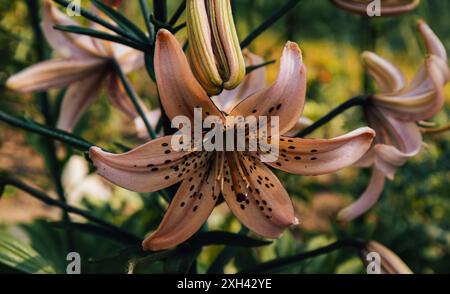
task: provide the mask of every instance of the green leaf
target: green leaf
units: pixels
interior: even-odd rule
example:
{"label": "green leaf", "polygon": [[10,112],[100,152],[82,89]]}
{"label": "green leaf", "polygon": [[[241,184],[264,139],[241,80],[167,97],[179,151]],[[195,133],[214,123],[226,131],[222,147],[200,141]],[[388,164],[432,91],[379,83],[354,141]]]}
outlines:
{"label": "green leaf", "polygon": [[97,0],[92,0],[93,4],[100,10],[106,14],[108,16],[117,24],[123,29],[126,31],[131,31],[134,35],[135,36],[144,42],[148,42],[148,38],[146,34],[137,26],[121,13],[107,5]]}
{"label": "green leaf", "polygon": [[219,231],[212,231],[210,232],[200,233],[191,238],[188,242],[189,246],[196,247],[215,245],[226,245],[230,246],[251,247],[256,247],[265,246],[273,243],[270,241],[252,238],[241,234]]}
{"label": "green leaf", "polygon": [[80,232],[89,234],[106,238],[124,244],[132,245],[136,245],[136,244],[140,245],[141,240],[139,239],[132,238],[128,236],[123,235],[119,235],[118,233],[96,225],[91,224],[79,223],[75,223],[73,222],[69,224],[59,222],[50,223],[54,226],[61,229],[67,229],[67,226],[70,226],[71,228]]}
{"label": "green leaf", "polygon": [[141,51],[145,51],[145,44],[140,44],[130,40],[125,39],[119,36],[110,34],[100,31],[88,28],[77,26],[63,26],[57,25],[53,28],[63,31],[73,33],[90,36],[96,38],[118,43],[134,48]]}
{"label": "green leaf", "polygon": [[1,263],[7,266],[25,273],[34,274],[52,274],[56,273],[55,269],[32,248],[29,246],[17,240],[5,232],[0,232],[0,263]]}

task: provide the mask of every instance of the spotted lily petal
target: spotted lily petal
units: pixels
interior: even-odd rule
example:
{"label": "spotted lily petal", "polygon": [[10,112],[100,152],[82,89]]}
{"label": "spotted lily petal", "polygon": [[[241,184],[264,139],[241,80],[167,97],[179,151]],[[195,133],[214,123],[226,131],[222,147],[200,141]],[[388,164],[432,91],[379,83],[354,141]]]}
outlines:
{"label": "spotted lily petal", "polygon": [[163,29],[158,32],[157,37],[155,53],[155,69],[158,88],[162,104],[169,118],[172,119],[177,116],[182,115],[186,116],[193,121],[194,107],[202,107],[204,116],[213,115],[223,118],[223,113],[216,107],[193,75],[185,55],[179,43],[169,31]]}
{"label": "spotted lily petal", "polygon": [[[412,10],[418,6],[421,0],[381,0],[381,16],[388,16],[401,14],[406,13]],[[367,15],[367,9],[369,4],[374,2],[372,0],[330,0],[332,3],[341,8],[354,13]]]}
{"label": "spotted lily petal", "polygon": [[54,28],[55,25],[70,26],[79,26],[79,23],[75,22],[72,18],[60,11],[58,9],[51,1],[45,0],[43,7],[43,11],[41,27],[48,42],[57,53],[62,57],[68,58],[71,57],[86,57],[99,56],[97,50],[94,45],[92,38],[87,36],[63,32]]}
{"label": "spotted lily petal", "polygon": [[276,176],[263,164],[258,160],[248,155],[243,155],[238,159],[236,154],[233,156],[228,155],[224,170],[225,174],[223,188],[223,195],[229,207],[236,216],[243,224],[256,233],[264,237],[275,238],[279,237],[286,228],[298,222],[294,215],[293,206],[288,194]]}
{"label": "spotted lily petal", "polygon": [[195,171],[190,178],[187,178],[183,181],[157,230],[142,242],[145,250],[159,250],[171,248],[185,241],[195,233],[203,225],[214,208],[220,193],[220,186],[217,177],[220,168],[215,161],[215,164],[210,164]]}
{"label": "spotted lily petal", "polygon": [[[266,67],[261,67],[257,69],[246,75],[241,84],[236,88],[232,90],[225,90],[218,96],[212,98],[214,102],[218,107],[219,109],[228,113],[233,109],[235,105],[243,99],[260,90],[266,87]],[[246,65],[247,67],[260,65],[264,62],[263,58],[259,56],[254,54],[247,50],[243,50],[243,54],[246,61]]]}
{"label": "spotted lily petal", "polygon": [[373,168],[372,175],[369,184],[364,192],[359,199],[349,206],[340,211],[337,217],[339,221],[347,222],[351,221],[357,218],[365,213],[374,206],[377,202],[383,190],[385,182],[385,177],[384,173],[376,168]]}
{"label": "spotted lily petal", "polygon": [[71,84],[67,90],[63,99],[57,124],[57,128],[67,131],[71,131],[79,120],[87,108],[95,101],[99,94],[102,86],[104,72],[98,72],[100,73],[93,74],[76,82]]}
{"label": "spotted lily petal", "polygon": [[153,140],[129,152],[122,154],[113,154],[103,151],[97,147],[90,148],[90,157],[97,169],[98,173],[113,183],[126,189],[138,192],[150,192],[157,191],[172,185],[192,175],[198,167],[206,163],[208,159],[208,154],[195,153],[189,152],[178,152],[171,149],[172,136],[168,136]]}
{"label": "spotted lily petal", "polygon": [[353,164],[361,158],[367,151],[370,147],[373,139],[375,137],[375,133],[371,128],[361,128],[342,136],[332,139],[308,139],[281,137],[279,146],[280,150],[280,156],[277,162],[266,163],[273,167],[290,173],[302,175],[320,175],[334,172]]}
{"label": "spotted lily petal", "polygon": [[6,85],[10,89],[22,93],[26,93],[36,91],[41,91],[56,88],[61,88],[86,77],[90,73],[101,70],[104,64],[104,60],[89,58],[83,59],[58,59],[41,62],[34,65],[14,75],[8,79]]}
{"label": "spotted lily petal", "polygon": [[365,66],[368,71],[376,81],[378,86],[380,87],[383,93],[388,93],[397,92],[401,90],[405,87],[405,79],[402,73],[398,68],[388,61],[374,53],[370,52],[364,52],[362,55],[363,62]]}
{"label": "spotted lily petal", "polygon": [[257,117],[264,116],[279,116],[279,120],[280,134],[283,134],[292,129],[301,117],[303,110],[306,92],[306,69],[303,63],[301,51],[297,44],[289,41],[286,45],[282,55],[279,74],[277,80],[273,85],[250,96],[242,101],[231,111],[231,115],[236,116],[240,115],[244,117],[253,116]]}

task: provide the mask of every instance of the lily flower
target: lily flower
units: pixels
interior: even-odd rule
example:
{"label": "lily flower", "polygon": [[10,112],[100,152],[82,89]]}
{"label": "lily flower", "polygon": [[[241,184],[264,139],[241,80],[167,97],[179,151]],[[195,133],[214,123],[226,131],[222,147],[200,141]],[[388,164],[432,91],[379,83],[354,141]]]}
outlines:
{"label": "lily flower", "polygon": [[[381,0],[381,16],[389,16],[403,14],[408,12],[416,8],[420,4],[420,0]],[[367,11],[368,5],[374,1],[372,0],[329,0],[338,7],[353,13],[367,15]]]}
{"label": "lily flower", "polygon": [[[297,223],[292,203],[287,192],[269,167],[262,162],[258,153],[247,151],[207,151],[195,149],[187,151],[176,151],[171,146],[173,136],[166,136],[151,141],[124,154],[112,154],[95,147],[90,148],[90,156],[99,174],[115,184],[127,189],[139,192],[148,192],[160,190],[179,182],[182,182],[157,230],[145,239],[143,246],[145,250],[160,250],[175,246],[187,240],[202,226],[214,208],[221,194],[237,218],[246,226],[257,234],[270,238],[278,238],[285,228]],[[174,36],[168,30],[160,30],[157,35],[154,61],[158,87],[162,105],[170,120],[181,114],[194,121],[194,109],[201,106],[203,117],[215,116],[224,122],[227,114],[219,110],[194,76],[182,48]],[[369,128],[362,128],[332,140],[316,139],[305,139],[280,137],[280,156],[278,162],[268,163],[270,167],[301,175],[319,175],[333,172],[355,163],[369,148],[375,133]],[[298,121],[302,113],[305,99],[306,85],[306,72],[300,49],[296,43],[288,42],[283,51],[278,78],[274,84],[250,95],[228,112],[233,116],[279,116],[280,135],[290,130]]]}
{"label": "lily flower", "polygon": [[360,256],[364,264],[368,267],[371,260],[368,260],[368,255],[371,253],[375,253],[379,254],[380,258],[380,274],[413,274],[412,270],[392,251],[388,248],[380,243],[375,241],[369,241],[364,248],[362,248],[360,252]]}
{"label": "lily flower", "polygon": [[207,93],[211,95],[217,95],[224,89],[230,90],[236,88],[245,76],[245,63],[240,46],[233,18],[230,0],[188,0],[186,9],[187,17],[187,28],[189,40],[189,47],[188,49],[190,60],[194,74]]}
{"label": "lily flower", "polygon": [[[70,17],[58,10],[56,6],[49,1],[45,1],[43,7],[43,19],[41,24],[43,32],[48,42],[60,57],[36,64],[9,78],[7,82],[7,88],[22,93],[26,93],[44,91],[52,89],[68,87],[62,103],[60,115],[57,124],[58,128],[69,131],[73,129],[83,113],[99,96],[102,88],[106,87],[109,99],[112,104],[132,119],[139,116],[125,90],[110,60],[115,60],[121,67],[124,73],[129,73],[143,66],[143,53],[131,48],[116,43],[85,36],[55,30],[53,26],[60,25],[64,26],[73,25],[79,25]],[[144,103],[140,104],[145,109]]]}
{"label": "lily flower", "polygon": [[365,52],[362,57],[368,72],[372,75],[382,92],[372,96],[370,103],[365,108],[365,112],[368,123],[377,133],[374,145],[358,164],[362,167],[373,167],[372,177],[366,190],[356,202],[339,213],[338,218],[343,221],[350,221],[360,216],[372,207],[378,200],[383,190],[386,178],[393,180],[398,167],[402,166],[408,159],[418,154],[423,143],[421,131],[416,122],[429,119],[438,113],[445,103],[443,89],[446,84],[450,79],[450,71],[447,64],[448,60],[445,48],[438,38],[424,21],[418,21],[418,29],[425,41],[428,53],[424,64],[420,69],[411,83],[407,85],[404,77],[400,70],[387,60],[371,52]]}

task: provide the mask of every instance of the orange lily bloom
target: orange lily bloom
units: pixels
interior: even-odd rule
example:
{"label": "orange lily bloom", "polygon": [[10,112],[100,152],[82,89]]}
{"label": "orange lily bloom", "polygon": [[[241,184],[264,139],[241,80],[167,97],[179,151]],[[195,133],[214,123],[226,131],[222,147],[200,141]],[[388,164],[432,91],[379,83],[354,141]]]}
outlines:
{"label": "orange lily bloom", "polygon": [[[54,59],[38,63],[9,78],[7,82],[7,88],[22,93],[35,92],[58,88],[68,87],[62,103],[60,115],[57,124],[58,128],[69,131],[73,129],[83,113],[95,100],[100,94],[102,85],[106,85],[110,102],[116,107],[131,118],[136,118],[138,114],[121,84],[120,78],[111,64],[111,59],[115,59],[125,73],[129,73],[142,67],[144,63],[143,53],[123,45],[86,36],[59,31],[53,28],[57,25],[80,25],[71,18],[62,12],[53,4],[49,1],[45,1],[43,7],[43,15],[42,26],[43,32],[48,42],[60,57]],[[142,102],[142,107],[146,109]]]}
{"label": "orange lily bloom", "polygon": [[373,53],[367,52],[363,54],[364,65],[375,80],[382,92],[373,96],[371,101],[365,109],[366,117],[370,126],[376,130],[377,134],[374,145],[358,164],[363,167],[374,166],[371,180],[366,190],[358,200],[350,206],[341,211],[338,217],[340,220],[347,221],[353,220],[367,211],[376,203],[383,190],[386,177],[393,180],[397,168],[401,166],[410,158],[418,154],[423,143],[420,129],[416,122],[429,119],[438,113],[445,103],[443,89],[446,84],[450,79],[450,72],[447,64],[448,60],[445,48],[439,39],[424,21],[418,21],[418,29],[425,41],[428,53],[424,64],[420,69],[411,83],[406,85],[405,79],[400,70],[388,61]]}
{"label": "orange lily bloom", "polygon": [[[115,184],[127,189],[139,192],[157,191],[179,182],[182,182],[158,229],[144,240],[143,247],[147,250],[160,250],[175,246],[187,240],[202,226],[214,208],[221,194],[232,211],[242,223],[259,235],[271,238],[278,238],[285,228],[297,223],[292,203],[287,192],[272,171],[260,159],[259,154],[254,152],[220,151],[207,152],[202,150],[176,151],[171,148],[172,136],[166,136],[149,142],[125,154],[112,154],[95,147],[90,149],[90,156],[99,174]],[[157,37],[155,56],[155,68],[158,88],[162,104],[170,120],[181,114],[193,120],[194,108],[201,107],[204,117],[213,115],[225,121],[225,115],[242,116],[279,116],[280,134],[287,132],[297,123],[302,113],[305,99],[306,83],[306,72],[300,49],[295,43],[287,42],[281,60],[279,76],[274,84],[250,95],[226,113],[219,110],[196,79],[191,70],[187,59],[180,45],[173,35],[167,30],[159,30]],[[280,141],[281,156],[278,161],[267,165],[274,168],[301,175],[319,175],[333,172],[353,164],[369,149],[375,133],[369,128],[362,128],[332,140],[290,138],[281,136]]]}

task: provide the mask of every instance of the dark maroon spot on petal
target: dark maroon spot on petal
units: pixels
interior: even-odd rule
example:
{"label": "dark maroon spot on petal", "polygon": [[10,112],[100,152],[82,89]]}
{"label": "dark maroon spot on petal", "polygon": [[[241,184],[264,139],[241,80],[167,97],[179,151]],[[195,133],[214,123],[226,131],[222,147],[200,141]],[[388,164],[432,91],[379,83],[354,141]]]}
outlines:
{"label": "dark maroon spot on petal", "polygon": [[267,202],[264,200],[261,202],[265,205],[267,205]]}
{"label": "dark maroon spot on petal", "polygon": [[311,160],[314,161],[318,159],[316,157],[312,157]]}
{"label": "dark maroon spot on petal", "polygon": [[193,211],[195,212],[197,210],[198,206],[194,206]]}
{"label": "dark maroon spot on petal", "polygon": [[163,143],[162,146],[165,147],[169,146],[169,144],[167,143]]}
{"label": "dark maroon spot on petal", "polygon": [[289,146],[288,148],[292,150],[296,149],[295,148],[295,146]]}
{"label": "dark maroon spot on petal", "polygon": [[239,203],[244,201],[247,200],[247,196],[246,195],[242,193],[238,193],[236,196],[236,201],[239,202]]}
{"label": "dark maroon spot on petal", "polygon": [[282,104],[278,104],[276,108],[278,111],[282,106]]}
{"label": "dark maroon spot on petal", "polygon": [[182,207],[184,207],[185,206],[185,202],[183,202],[179,205]]}
{"label": "dark maroon spot on petal", "polygon": [[243,211],[245,209],[245,205],[241,204],[240,207]]}
{"label": "dark maroon spot on petal", "polygon": [[278,166],[282,166],[283,165],[279,162],[276,162],[277,167]]}
{"label": "dark maroon spot on petal", "polygon": [[299,156],[297,156],[293,159],[297,160],[301,160],[301,157]]}
{"label": "dark maroon spot on petal", "polygon": [[151,169],[153,170],[151,171],[156,171],[160,170],[156,167]]}
{"label": "dark maroon spot on petal", "polygon": [[166,181],[167,180],[170,179],[170,176],[165,176]]}
{"label": "dark maroon spot on petal", "polygon": [[312,151],[311,149],[311,153],[317,153],[319,151],[317,149],[313,149]]}
{"label": "dark maroon spot on petal", "polygon": [[148,164],[147,167],[150,167],[148,168],[153,167],[154,167],[154,164]]}
{"label": "dark maroon spot on petal", "polygon": [[168,164],[172,162],[171,160],[167,160],[166,159],[165,164]]}
{"label": "dark maroon spot on petal", "polygon": [[169,150],[167,150],[166,149],[165,154],[170,154],[172,152]]}

